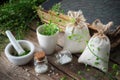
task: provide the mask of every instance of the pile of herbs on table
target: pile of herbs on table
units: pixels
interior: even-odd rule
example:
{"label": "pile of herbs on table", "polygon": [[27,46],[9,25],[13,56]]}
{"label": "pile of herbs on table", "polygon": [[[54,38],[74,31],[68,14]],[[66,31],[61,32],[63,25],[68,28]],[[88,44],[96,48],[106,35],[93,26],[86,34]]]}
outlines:
{"label": "pile of herbs on table", "polygon": [[40,5],[41,3],[45,1],[46,0],[9,0],[4,3],[4,1],[0,6],[0,35],[4,35],[5,30],[9,30],[8,29],[12,31],[16,36],[17,40],[18,39],[24,38],[23,37],[25,33],[28,28],[28,24],[34,19],[36,18],[35,7],[36,6]]}
{"label": "pile of herbs on table", "polygon": [[36,18],[37,16],[35,15],[37,15],[35,11],[36,11],[35,8],[37,6],[38,6],[46,0],[5,0],[1,2],[0,5],[0,44],[3,44],[0,47],[2,48],[0,49],[1,51],[4,47],[4,43],[8,42],[7,37],[5,35],[5,31],[8,30],[12,31],[17,39],[22,39],[26,33],[30,33],[26,30],[30,29],[28,28],[28,24],[32,22],[32,20]]}

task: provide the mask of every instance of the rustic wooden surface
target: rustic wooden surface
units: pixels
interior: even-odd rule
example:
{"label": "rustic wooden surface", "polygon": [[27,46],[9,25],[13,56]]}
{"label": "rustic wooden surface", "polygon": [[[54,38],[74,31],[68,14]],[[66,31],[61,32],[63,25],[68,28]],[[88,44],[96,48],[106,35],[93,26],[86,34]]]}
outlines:
{"label": "rustic wooden surface", "polygon": [[[23,66],[17,66],[9,62],[4,53],[5,52],[1,52],[0,61],[0,80],[59,80],[63,77],[66,76],[67,78],[67,80],[110,80],[109,77],[99,70],[90,66],[87,66],[87,68],[84,64],[80,64],[77,62],[79,55],[80,57],[80,53],[74,54],[73,57],[73,61],[71,63],[64,65],[60,65],[55,63],[55,56],[54,56],[58,51],[62,50],[62,49],[64,42],[64,33],[60,33],[58,39],[57,45],[56,48],[56,52],[52,55],[46,57],[48,57],[49,65],[49,70],[48,72],[44,74],[40,74],[39,76],[36,75],[34,69],[33,60],[31,60],[31,62]],[[30,41],[34,44],[36,48],[35,52],[40,51],[41,49],[39,45],[37,40],[36,35],[35,28],[36,30],[36,25],[34,25],[35,24],[37,23],[35,23],[32,25],[31,25],[32,27],[29,33],[29,34],[26,35],[25,39]],[[109,73],[113,72],[112,71],[112,69],[111,69],[113,64],[117,64],[120,65],[119,59],[120,61],[120,56],[118,55],[119,53],[117,51],[110,54],[113,54],[110,56],[109,69]],[[120,80],[120,73],[119,75],[114,77],[114,76],[112,77],[116,78],[112,80]],[[54,73],[50,73],[51,67],[55,68]],[[81,74],[79,75],[77,74],[79,70],[80,72],[81,70]],[[50,76],[47,75],[50,74]],[[117,57],[116,55],[117,53]],[[56,75],[57,74],[59,75]]]}
{"label": "rustic wooden surface", "polygon": [[[84,64],[79,64],[77,61],[77,60],[80,55],[79,53],[73,55],[73,60],[71,63],[64,65],[59,65],[55,63],[55,58],[54,54],[50,56],[46,56],[48,57],[49,65],[49,69],[50,69],[47,73],[38,75],[38,76],[36,75],[34,69],[33,60],[32,58],[31,62],[23,66],[17,66],[9,62],[4,53],[4,51],[2,51],[0,55],[0,80],[59,80],[63,77],[66,76],[67,78],[67,80],[110,80],[109,76],[104,74],[104,73],[97,69],[93,67],[89,66],[86,67]],[[69,7],[69,9],[73,9],[75,10],[82,6],[82,9],[88,19],[89,22],[93,21],[96,17],[92,17],[92,15],[94,15],[103,14],[104,15],[108,17],[107,18],[105,18],[103,16],[99,16],[96,18],[104,18],[103,20],[103,21],[108,22],[108,20],[111,20],[111,18],[108,18],[109,15],[110,16],[116,12],[118,14],[112,17],[116,23],[116,25],[118,25],[120,20],[119,15],[120,8],[115,8],[110,11],[107,12],[111,14],[106,15],[104,11],[105,9],[102,10],[100,9],[105,7],[108,8],[110,7],[103,6],[99,6],[103,4],[106,3],[107,5],[111,5],[112,3],[113,2],[109,2],[109,0],[104,0],[103,3],[101,2],[100,1],[103,1],[103,0],[101,0],[99,1],[97,0],[95,1],[98,1],[98,3],[96,4],[94,0],[91,0],[92,4],[95,3],[94,5],[91,5],[90,0],[80,0],[81,2],[82,3],[77,2],[77,3],[74,1],[80,1],[78,0],[70,0],[71,2],[73,1],[74,3],[74,4],[71,3],[67,0],[63,0],[62,3],[64,7],[62,8],[65,9],[67,11]],[[111,73],[113,71],[112,69],[112,65],[114,64],[118,64],[120,68],[120,47],[119,45],[117,49],[112,52],[111,51],[109,66],[109,72],[107,73]],[[30,26],[33,27],[29,29],[31,29],[29,33],[26,35],[25,39],[30,41],[34,44],[36,48],[35,52],[41,50],[36,37],[36,31],[35,33],[36,26],[34,22],[33,25]],[[62,50],[64,42],[64,33],[61,33],[59,34],[58,43],[56,47],[56,50],[55,55],[58,51]],[[114,1],[113,3],[116,4],[112,6],[115,7],[120,3],[120,1],[119,0],[110,0],[110,1]],[[111,80],[120,80],[120,74],[116,76],[112,76],[115,78]],[[88,6],[92,6],[89,8],[93,8],[93,10],[86,9],[86,3],[89,3]],[[102,13],[94,13],[94,9],[96,8],[99,8],[99,10],[97,10],[101,12]],[[51,67],[55,69],[54,72],[54,74],[49,72],[51,69]],[[79,70],[80,72],[81,70],[81,74],[79,75],[77,74]],[[74,5],[75,3],[76,5],[78,7],[73,7]],[[95,7],[93,6],[98,5],[100,5],[97,7]],[[115,10],[115,12],[112,12],[112,10]],[[88,12],[86,11],[90,11],[90,15]],[[98,4],[99,2],[101,4]],[[55,74],[59,73],[58,74],[58,75]],[[47,75],[50,74],[50,76]],[[80,4],[82,5],[77,5]],[[69,5],[66,5],[67,4]]]}

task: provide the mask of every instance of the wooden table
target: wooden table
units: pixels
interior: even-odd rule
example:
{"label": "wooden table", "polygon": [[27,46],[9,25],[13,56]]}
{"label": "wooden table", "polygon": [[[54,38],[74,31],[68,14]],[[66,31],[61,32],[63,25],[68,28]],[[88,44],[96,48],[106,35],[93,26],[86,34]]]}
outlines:
{"label": "wooden table", "polygon": [[[86,67],[84,64],[79,64],[77,60],[78,60],[78,57],[82,54],[78,53],[74,54],[73,57],[73,61],[71,63],[64,65],[60,65],[55,63],[55,58],[54,54],[49,56],[46,57],[48,57],[49,65],[49,70],[48,72],[44,74],[36,75],[35,70],[34,72],[33,58],[31,62],[23,66],[17,66],[9,62],[4,53],[4,51],[1,52],[0,59],[0,80],[120,80],[120,74],[116,75],[118,76],[114,76],[113,75],[114,79],[111,79],[109,78],[111,73],[113,72],[112,66],[115,64],[117,64],[119,67],[120,69],[120,47],[117,48],[117,49],[112,52],[111,52],[109,64],[109,70],[108,75],[105,75],[104,73],[97,69],[93,67],[89,66]],[[30,31],[25,37],[25,39],[30,41],[34,44],[36,48],[35,52],[40,51],[41,49],[39,45],[36,36],[36,31],[35,33],[36,26],[34,22],[32,25],[31,23]],[[64,42],[64,33],[60,33],[59,35],[55,53],[56,53],[61,50],[62,50]],[[90,22],[92,16],[91,16],[94,12],[94,10],[90,11],[91,14],[87,13],[88,9],[84,8],[87,6],[84,6],[85,2],[83,1],[88,1],[89,3],[89,0],[81,0],[83,5],[83,8],[82,5],[79,5],[84,11],[87,16],[86,16]],[[71,2],[71,5],[66,5],[62,4],[64,5],[63,8],[66,6],[73,9],[72,5],[74,6]],[[70,3],[66,0],[63,0],[62,3],[68,2],[66,4]],[[116,19],[116,15],[114,20],[116,21],[116,23],[120,20],[118,17],[119,20],[115,20]],[[117,4],[120,2],[117,0],[116,1],[115,3]],[[105,0],[105,2],[109,2],[109,0]],[[65,77],[68,79],[63,79],[61,78]],[[67,12],[67,10],[69,8],[65,8]],[[93,22],[93,18],[95,18],[94,16],[92,19]],[[92,0],[93,2],[96,0]],[[99,18],[103,18],[102,16]],[[77,4],[76,2],[73,3]],[[105,20],[107,19],[108,21],[107,17]],[[90,3],[89,6],[91,5]],[[94,8],[93,6],[92,8]],[[72,7],[69,7],[70,6]]]}
{"label": "wooden table", "polygon": [[[73,61],[71,63],[64,65],[60,65],[55,63],[55,54],[49,55],[51,56],[47,56],[48,58],[49,66],[49,70],[48,72],[44,74],[36,75],[35,70],[34,72],[33,58],[31,62],[23,66],[17,66],[9,62],[4,53],[5,52],[1,52],[0,61],[0,80],[110,80],[109,77],[99,70],[90,66],[87,66],[87,67],[83,64],[79,64],[77,60],[78,60],[78,57],[82,54],[78,53],[74,54],[73,57]],[[40,51],[41,49],[39,45],[36,37],[36,33],[35,31],[36,27],[35,23],[33,23],[30,28],[31,29],[29,33],[26,35],[25,39],[31,41],[35,46],[35,52]],[[117,51],[113,51],[115,52],[111,53],[109,65],[109,72],[110,74],[113,70],[112,69],[113,64],[117,64],[120,65],[120,57],[119,50]],[[62,49],[64,42],[64,33],[59,33],[58,42],[57,41],[56,52],[54,53],[56,53]],[[120,80],[120,74],[112,77],[114,77],[116,78],[111,80]],[[63,79],[61,78],[65,77],[68,79]]]}

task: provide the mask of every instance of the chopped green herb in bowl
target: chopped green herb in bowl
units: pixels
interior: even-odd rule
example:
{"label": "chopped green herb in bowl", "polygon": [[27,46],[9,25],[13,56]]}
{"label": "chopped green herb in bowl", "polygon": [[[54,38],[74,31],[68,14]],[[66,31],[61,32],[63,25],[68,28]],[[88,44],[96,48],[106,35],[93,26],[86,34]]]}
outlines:
{"label": "chopped green herb in bowl", "polygon": [[15,52],[11,54],[14,56],[18,56],[16,57],[23,56],[27,55],[30,51],[31,50],[26,50],[25,48],[25,52],[23,54],[17,55],[19,54]]}
{"label": "chopped green herb in bowl", "polygon": [[54,35],[58,30],[59,32],[59,29],[56,24],[49,22],[51,23],[45,24],[44,24],[41,30],[42,31],[39,31],[40,34],[50,36],[50,35]]}

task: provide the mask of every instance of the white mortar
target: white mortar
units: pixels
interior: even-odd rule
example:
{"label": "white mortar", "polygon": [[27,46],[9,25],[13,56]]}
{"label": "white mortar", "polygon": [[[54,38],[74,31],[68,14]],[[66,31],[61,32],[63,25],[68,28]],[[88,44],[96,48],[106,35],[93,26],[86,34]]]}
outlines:
{"label": "white mortar", "polygon": [[29,41],[25,40],[18,40],[19,43],[22,47],[27,49],[31,51],[27,54],[23,56],[13,56],[12,53],[16,51],[15,50],[10,42],[9,44],[8,44],[5,49],[5,54],[9,61],[14,64],[17,65],[22,65],[26,64],[33,58],[33,54],[35,49],[34,45]]}

